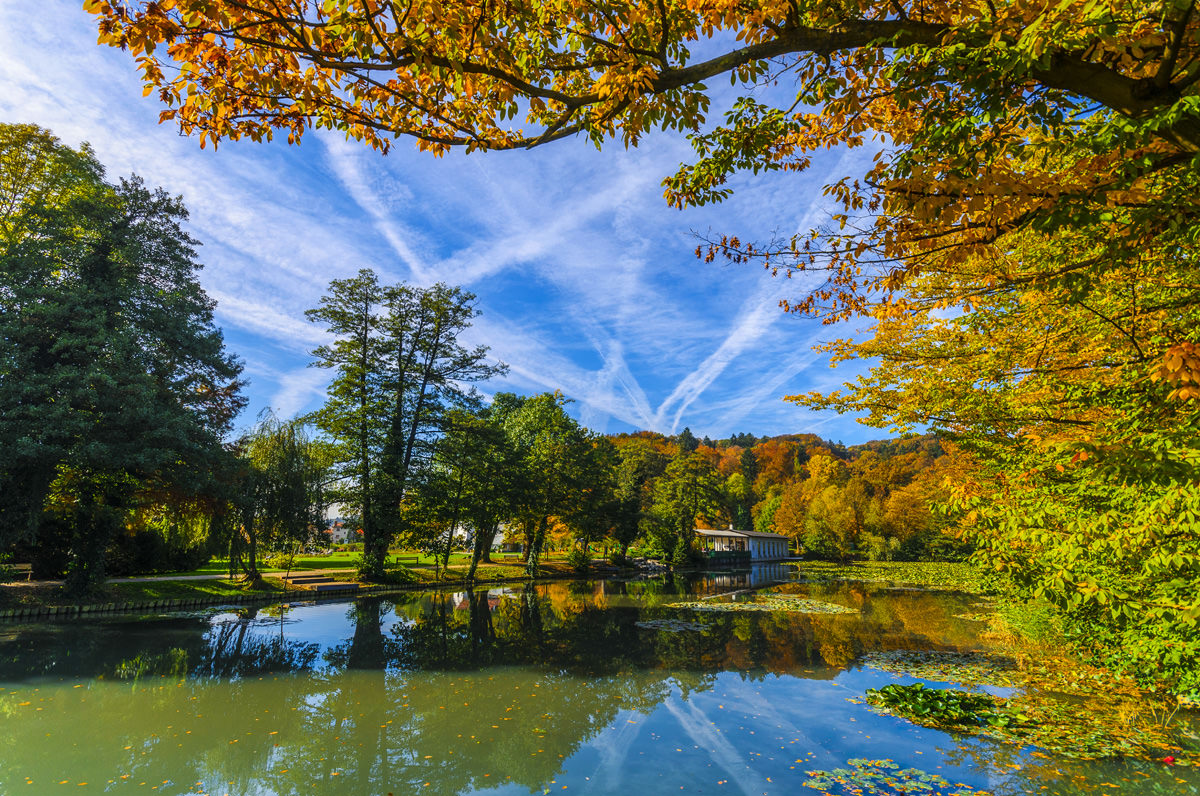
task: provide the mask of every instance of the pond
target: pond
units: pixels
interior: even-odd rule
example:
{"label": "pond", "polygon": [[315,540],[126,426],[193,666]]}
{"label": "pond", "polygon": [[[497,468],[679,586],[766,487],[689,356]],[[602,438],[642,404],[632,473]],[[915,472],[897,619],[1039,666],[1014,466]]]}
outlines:
{"label": "pond", "polygon": [[[847,771],[823,782],[829,793],[1172,794],[1200,792],[1197,769],[1148,760],[1081,761],[997,741],[919,727],[863,704],[865,689],[915,681],[863,665],[864,655],[897,650],[988,651],[979,633],[977,596],[847,581],[808,581],[793,567],[774,567],[753,573],[631,580],[576,581],[453,592],[412,592],[345,600],[0,627],[0,794],[94,793],[219,794],[371,794],[820,794],[811,771]],[[785,610],[705,610],[744,601]]]}

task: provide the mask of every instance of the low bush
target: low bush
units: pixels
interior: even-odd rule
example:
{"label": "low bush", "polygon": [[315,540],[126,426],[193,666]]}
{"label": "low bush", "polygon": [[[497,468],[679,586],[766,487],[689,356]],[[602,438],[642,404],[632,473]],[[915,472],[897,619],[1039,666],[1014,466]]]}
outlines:
{"label": "low bush", "polygon": [[578,548],[573,548],[567,555],[565,561],[571,568],[580,573],[588,571],[590,564],[590,556],[585,550]]}

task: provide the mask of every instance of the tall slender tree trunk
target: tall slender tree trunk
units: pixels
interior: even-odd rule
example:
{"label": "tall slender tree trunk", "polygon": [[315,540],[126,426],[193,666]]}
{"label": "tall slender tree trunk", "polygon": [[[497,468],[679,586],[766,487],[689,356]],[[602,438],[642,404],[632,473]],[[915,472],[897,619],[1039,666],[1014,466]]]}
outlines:
{"label": "tall slender tree trunk", "polygon": [[107,545],[120,525],[122,512],[121,506],[117,505],[113,495],[102,487],[88,486],[80,491],[65,586],[68,593],[79,597],[97,593],[103,589],[106,577],[106,557]]}
{"label": "tall slender tree trunk", "polygon": [[247,562],[244,568],[247,580],[255,582],[262,578],[257,566],[257,530],[255,526],[255,520],[251,517],[244,526],[247,542]]}
{"label": "tall slender tree trunk", "polygon": [[527,568],[527,576],[531,578],[535,577],[538,573],[538,565],[548,526],[549,515],[543,515],[538,521],[536,527],[526,560]]}

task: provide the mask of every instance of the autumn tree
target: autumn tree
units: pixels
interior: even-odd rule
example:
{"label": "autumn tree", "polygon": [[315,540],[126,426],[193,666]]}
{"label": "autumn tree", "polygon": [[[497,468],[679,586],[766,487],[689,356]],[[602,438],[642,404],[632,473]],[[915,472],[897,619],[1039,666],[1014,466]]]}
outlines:
{"label": "autumn tree", "polygon": [[[835,343],[838,357],[875,357],[875,373],[833,397],[810,397],[809,405],[868,413],[869,422],[905,428],[920,424],[961,438],[986,465],[979,478],[960,482],[961,506],[976,519],[992,564],[1087,621],[1154,639],[1162,627],[1195,633],[1200,555],[1189,519],[1196,503],[1200,343],[1194,266],[1200,207],[1200,17],[1192,0],[1019,2],[627,0],[604,7],[579,0],[535,4],[417,3],[398,15],[390,3],[300,0],[134,3],[90,0],[84,6],[99,17],[101,41],[130,51],[168,118],[204,143],[242,137],[299,139],[312,126],[338,129],[384,151],[400,135],[431,151],[523,148],[578,135],[600,145],[615,138],[628,147],[656,128],[689,132],[697,157],[664,181],[667,200],[678,207],[721,201],[735,171],[804,171],[819,151],[870,146],[876,155],[865,173],[845,175],[826,190],[837,209],[819,228],[778,240],[748,242],[717,236],[699,254],[823,275],[824,283],[786,306],[833,322],[862,315],[875,325],[870,339]],[[710,125],[711,79],[728,76],[736,90],[721,122]],[[1169,656],[1200,659],[1199,650],[1172,639]],[[1184,523],[1179,536],[1151,530]]]}

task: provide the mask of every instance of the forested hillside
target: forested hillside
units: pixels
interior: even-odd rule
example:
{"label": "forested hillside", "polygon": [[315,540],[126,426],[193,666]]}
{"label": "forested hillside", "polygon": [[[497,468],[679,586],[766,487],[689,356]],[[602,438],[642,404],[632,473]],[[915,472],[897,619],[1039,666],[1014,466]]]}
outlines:
{"label": "forested hillside", "polygon": [[[687,429],[673,438],[647,431],[610,437],[622,455],[646,457],[651,451],[662,463],[690,456],[703,479],[721,496],[696,516],[700,525],[774,532],[790,537],[795,551],[811,557],[842,559],[859,556],[877,560],[961,557],[966,548],[954,539],[951,520],[931,507],[947,496],[944,479],[953,469],[965,467],[968,461],[952,444],[930,436],[878,441],[849,447],[807,433],[758,438],[746,432],[722,440],[698,439]],[[656,481],[647,483],[648,504],[653,507]]]}

